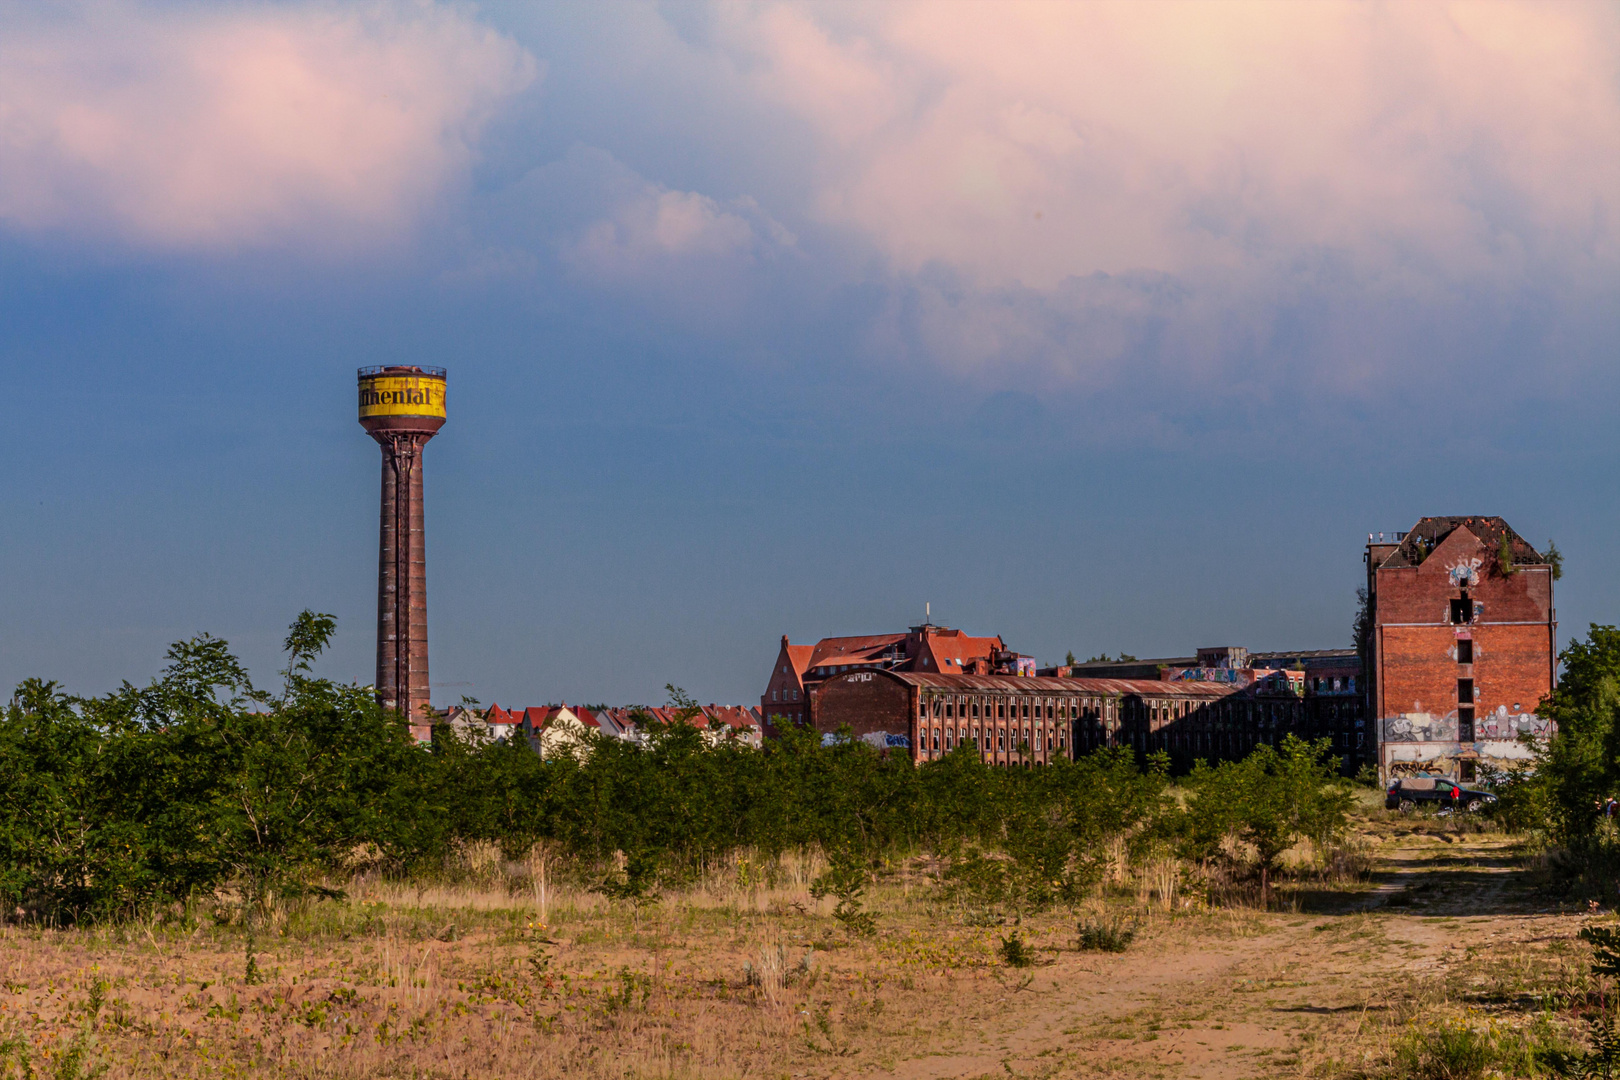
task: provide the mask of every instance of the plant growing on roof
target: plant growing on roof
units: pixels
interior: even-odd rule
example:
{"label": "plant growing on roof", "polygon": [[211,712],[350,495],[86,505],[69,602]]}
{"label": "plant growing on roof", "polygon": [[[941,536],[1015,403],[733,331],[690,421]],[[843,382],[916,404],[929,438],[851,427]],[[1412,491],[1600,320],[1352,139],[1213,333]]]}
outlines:
{"label": "plant growing on roof", "polygon": [[1498,572],[1504,577],[1511,576],[1518,572],[1515,563],[1512,548],[1507,536],[1505,534],[1500,538],[1496,559]]}

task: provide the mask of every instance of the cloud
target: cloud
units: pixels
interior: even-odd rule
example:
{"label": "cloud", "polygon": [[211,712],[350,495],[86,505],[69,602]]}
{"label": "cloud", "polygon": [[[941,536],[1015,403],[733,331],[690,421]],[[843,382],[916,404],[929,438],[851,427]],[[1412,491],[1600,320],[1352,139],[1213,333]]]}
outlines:
{"label": "cloud", "polygon": [[759,101],[771,102],[814,147],[805,217],[869,243],[888,271],[892,298],[872,330],[874,350],[930,357],[963,374],[1022,367],[1083,384],[1153,367],[1173,377],[1261,386],[1279,376],[1308,376],[1346,391],[1413,364],[1458,366],[1527,307],[1552,328],[1588,325],[1620,288],[1620,10],[1605,4],[963,3],[897,1],[860,7],[787,4],[718,8],[714,41]]}
{"label": "cloud", "polygon": [[613,216],[593,223],[571,249],[570,259],[588,274],[605,280],[638,276],[657,267],[692,259],[724,258],[746,254],[755,242],[754,230],[746,220],[721,208],[714,200],[697,192],[668,190],[650,186],[619,206]]}
{"label": "cloud", "polygon": [[1574,248],[1611,266],[1617,253],[1611,218],[1620,178],[1620,20],[1606,6],[1007,3],[993,6],[899,2],[875,7],[855,26],[825,27],[818,8],[774,7],[736,21],[731,35],[759,61],[755,85],[806,120],[823,141],[818,211],[828,219],[861,227],[905,271],[943,262],[983,284],[1047,288],[1076,275],[1232,266],[1301,246],[1322,246],[1463,275]]}
{"label": "cloud", "polygon": [[481,127],[497,104],[535,79],[536,65],[522,48],[455,9],[391,5],[252,4],[186,7],[82,6],[49,16],[15,17],[0,35],[0,220],[15,229],[51,231],[165,250],[295,246],[340,249],[397,235],[467,173]]}

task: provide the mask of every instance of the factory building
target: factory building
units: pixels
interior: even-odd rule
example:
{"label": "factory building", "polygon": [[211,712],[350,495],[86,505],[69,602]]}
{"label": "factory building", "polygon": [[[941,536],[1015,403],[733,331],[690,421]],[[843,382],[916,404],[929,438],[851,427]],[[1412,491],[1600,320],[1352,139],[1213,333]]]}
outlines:
{"label": "factory building", "polygon": [[987,674],[1001,667],[1015,668],[1021,664],[1033,673],[1033,660],[1009,653],[1000,637],[974,637],[952,628],[925,623],[900,634],[823,638],[814,645],[795,645],[783,634],[776,662],[759,707],[764,716],[799,725],[808,721],[808,689],[826,679],[849,671],[884,670],[952,674],[975,670]]}
{"label": "factory building", "polygon": [[1535,712],[1556,681],[1556,617],[1553,599],[1554,564],[1525,541],[1500,516],[1424,517],[1409,531],[1369,540],[1366,548],[1367,596],[1364,649],[1368,659],[1369,709],[1377,729],[1377,764],[1385,778],[1422,772],[1473,781],[1482,768],[1501,768],[1531,757],[1519,736],[1548,737],[1552,726]]}

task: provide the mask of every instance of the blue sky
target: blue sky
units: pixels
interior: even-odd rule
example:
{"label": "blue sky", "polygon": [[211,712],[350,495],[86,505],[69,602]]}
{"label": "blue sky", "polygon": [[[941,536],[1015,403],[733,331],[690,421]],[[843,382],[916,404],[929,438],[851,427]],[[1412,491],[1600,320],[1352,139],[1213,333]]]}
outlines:
{"label": "blue sky", "polygon": [[1003,6],[885,5],[157,5],[11,10],[0,42],[0,362],[12,407],[0,437],[0,682],[41,675],[87,693],[150,677],[169,641],[205,631],[227,638],[270,681],[286,623],[304,606],[337,614],[340,634],[322,672],[367,683],[373,672],[378,451],[354,421],[354,368],[401,361],[449,368],[451,421],[427,451],[430,638],[437,700],[661,702],[668,681],[707,701],[756,702],[780,639],[903,629],[931,602],[936,621],[1003,637],[1044,662],[1103,650],[1175,655],[1204,644],[1321,648],[1347,644],[1365,536],[1434,513],[1501,513],[1534,544],[1554,538],[1568,559],[1558,598],[1562,637],[1615,618],[1616,345],[1620,332],[1620,21],[1609,6],[1284,5]]}

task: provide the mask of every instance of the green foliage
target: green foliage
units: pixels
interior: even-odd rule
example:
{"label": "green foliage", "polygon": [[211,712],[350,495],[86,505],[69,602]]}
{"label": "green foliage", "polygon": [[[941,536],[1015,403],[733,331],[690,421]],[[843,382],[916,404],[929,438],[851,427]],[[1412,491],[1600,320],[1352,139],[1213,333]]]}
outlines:
{"label": "green foliage", "polygon": [[[523,742],[467,741],[440,725],[426,748],[414,743],[402,718],[379,709],[372,689],[315,677],[314,665],[336,632],[332,616],[305,611],[288,628],[280,687],[260,690],[223,641],[205,636],[174,644],[157,679],[98,697],[74,698],[50,681],[24,681],[0,717],[0,909],[59,924],[209,906],[251,928],[274,908],[336,895],[325,879],[361,868],[394,875],[439,871],[467,843],[490,842],[515,861],[541,841],[581,880],[616,902],[640,907],[745,849],[767,862],[786,852],[820,849],[830,858],[816,893],[837,898],[834,916],[855,935],[877,927],[863,900],[874,864],[920,847],[943,857],[942,889],[974,918],[1016,923],[1028,914],[1075,903],[1097,886],[1111,850],[1138,854],[1169,841],[1240,831],[1272,857],[1288,837],[1332,832],[1324,798],[1304,800],[1297,790],[1315,767],[1294,751],[1266,752],[1243,772],[1217,767],[1193,799],[1215,825],[1192,827],[1167,794],[1167,760],[1159,754],[1142,766],[1130,749],[1107,750],[1037,769],[987,769],[969,746],[921,765],[850,738],[823,744],[819,732],[790,725],[761,749],[712,738],[693,724],[697,705],[677,687],[668,688],[676,719],[663,725],[644,717],[642,743],[587,735],[583,752],[544,761]],[[1293,794],[1266,813],[1256,785],[1267,778]],[[248,942],[243,977],[258,973]],[[1214,794],[1221,784],[1243,796],[1235,802]]]}
{"label": "green foliage", "polygon": [[1330,739],[1308,742],[1289,735],[1277,749],[1263,743],[1242,761],[1198,764],[1188,781],[1193,790],[1185,818],[1186,838],[1194,854],[1204,857],[1220,856],[1227,841],[1234,839],[1252,846],[1259,862],[1264,892],[1282,854],[1302,838],[1311,840],[1320,848],[1325,848],[1345,830],[1353,798],[1345,782],[1336,774]]}
{"label": "green foliage", "polygon": [[1496,559],[1498,572],[1505,577],[1514,575],[1518,572],[1514,559],[1512,548],[1507,536],[1503,535],[1500,539]]}
{"label": "green foliage", "polygon": [[[1620,1076],[1620,1033],[1616,1032],[1614,1015],[1606,1009],[1601,1009],[1586,1018],[1587,1038],[1592,1050],[1584,1053],[1551,1055],[1554,1071],[1559,1077],[1612,1079]],[[1594,954],[1591,970],[1593,975],[1609,978],[1620,976],[1620,931],[1610,927],[1588,926],[1581,930],[1580,937],[1593,946]]]}
{"label": "green foliage", "polygon": [[636,910],[659,902],[662,895],[658,892],[659,874],[659,862],[655,852],[641,850],[626,854],[623,868],[616,870],[599,881],[592,889],[611,900],[630,903]]}
{"label": "green foliage", "polygon": [[1557,724],[1556,735],[1543,746],[1537,746],[1534,775],[1520,777],[1519,801],[1542,810],[1552,838],[1579,854],[1607,842],[1597,834],[1603,819],[1596,810],[1605,799],[1620,792],[1620,732],[1616,725],[1616,713],[1620,708],[1620,631],[1613,626],[1592,624],[1585,639],[1572,640],[1559,656],[1564,670],[1555,691],[1536,709],[1539,715]]}
{"label": "green foliage", "polygon": [[1126,924],[1122,917],[1116,915],[1080,920],[1077,926],[1077,948],[1081,951],[1124,952],[1136,935],[1134,926]]}
{"label": "green foliage", "polygon": [[864,910],[863,898],[869,878],[869,870],[866,859],[847,843],[828,852],[829,868],[811,883],[810,894],[818,900],[832,894],[838,901],[833,913],[834,918],[852,933],[861,936],[870,936],[876,932],[876,915]]}
{"label": "green foliage", "polygon": [[1562,554],[1553,541],[1549,540],[1543,554],[1544,561],[1551,566],[1551,573],[1554,581],[1561,580],[1563,572],[1563,566],[1564,560]]}
{"label": "green foliage", "polygon": [[1036,958],[1034,951],[1024,939],[1019,931],[1015,930],[1010,934],[1001,938],[997,953],[1008,967],[1023,968],[1033,966]]}

